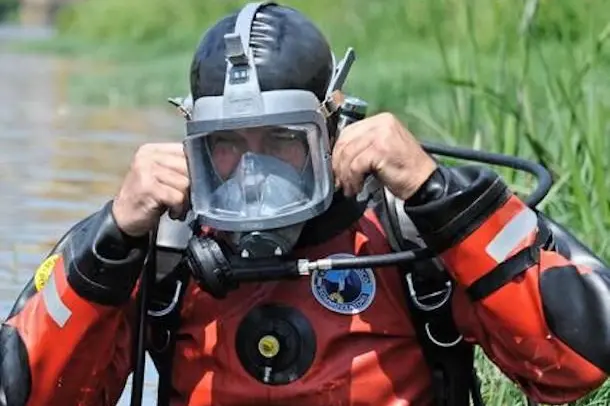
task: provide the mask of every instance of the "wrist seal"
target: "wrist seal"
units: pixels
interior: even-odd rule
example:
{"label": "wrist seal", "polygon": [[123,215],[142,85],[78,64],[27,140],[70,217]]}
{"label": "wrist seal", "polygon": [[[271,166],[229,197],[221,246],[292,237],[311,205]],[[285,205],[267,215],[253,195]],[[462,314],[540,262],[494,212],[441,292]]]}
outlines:
{"label": "wrist seal", "polygon": [[111,211],[112,200],[105,205],[103,209],[77,230],[64,251],[67,265],[68,281],[73,289],[82,297],[93,302],[104,305],[120,305],[128,300],[139,276],[148,247],[148,235],[137,238],[131,237],[122,232],[118,227]]}

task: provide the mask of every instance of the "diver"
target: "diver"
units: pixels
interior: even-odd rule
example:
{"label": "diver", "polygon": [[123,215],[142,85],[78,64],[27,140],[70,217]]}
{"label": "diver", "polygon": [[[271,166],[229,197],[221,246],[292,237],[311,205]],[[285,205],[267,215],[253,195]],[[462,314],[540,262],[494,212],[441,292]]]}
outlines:
{"label": "diver", "polygon": [[[185,105],[186,131],[184,142],[141,145],[117,194],[98,211],[75,225],[58,243],[24,289],[0,331],[0,404],[12,406],[116,405],[134,365],[140,277],[149,260],[155,262],[156,270],[145,340],[160,375],[159,404],[200,406],[213,405],[428,405],[461,406],[479,400],[472,350],[476,344],[532,401],[559,404],[579,399],[603,384],[610,369],[610,273],[606,265],[562,227],[522,201],[491,169],[478,165],[449,167],[438,162],[394,115],[382,112],[338,129],[342,84],[346,75],[346,59],[337,61],[321,31],[299,11],[273,3],[250,4],[217,22],[203,36],[194,54],[190,71],[191,104]],[[347,261],[396,252],[398,247],[425,247],[437,257],[404,265],[390,264],[334,269],[330,261]],[[371,174],[395,200],[394,212],[359,196]],[[179,225],[190,232],[169,244],[159,242],[156,258],[151,246],[168,237],[165,224]],[[297,258],[296,277],[281,278],[285,258]],[[422,291],[421,279],[438,278],[444,289]],[[318,260],[316,269],[306,266]]]}

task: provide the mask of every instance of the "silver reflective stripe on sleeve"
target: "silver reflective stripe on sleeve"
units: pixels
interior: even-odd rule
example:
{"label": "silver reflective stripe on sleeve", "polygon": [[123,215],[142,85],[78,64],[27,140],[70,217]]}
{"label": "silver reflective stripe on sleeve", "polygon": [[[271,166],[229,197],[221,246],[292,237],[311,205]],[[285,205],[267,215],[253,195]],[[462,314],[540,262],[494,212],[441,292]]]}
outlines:
{"label": "silver reflective stripe on sleeve", "polygon": [[486,247],[487,254],[499,263],[503,262],[513,250],[519,246],[523,240],[536,230],[537,226],[537,216],[533,210],[526,208],[510,220]]}
{"label": "silver reflective stripe on sleeve", "polygon": [[44,302],[46,306],[49,316],[56,322],[59,327],[64,327],[72,313],[68,307],[62,302],[58,292],[55,280],[55,275],[52,274],[42,292]]}

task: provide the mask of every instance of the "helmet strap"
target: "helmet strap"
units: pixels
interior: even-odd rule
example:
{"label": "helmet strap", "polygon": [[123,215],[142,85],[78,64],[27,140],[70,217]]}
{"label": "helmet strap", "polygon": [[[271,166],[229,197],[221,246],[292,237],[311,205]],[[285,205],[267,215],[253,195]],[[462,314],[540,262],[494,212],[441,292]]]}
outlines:
{"label": "helmet strap", "polygon": [[223,98],[223,116],[232,117],[248,115],[255,115],[263,113],[263,103],[252,51],[249,45],[252,25],[258,10],[264,6],[276,4],[272,2],[262,2],[258,3],[250,3],[243,7],[237,17],[233,34],[229,33],[224,36],[225,42],[225,56],[227,60],[227,67]]}

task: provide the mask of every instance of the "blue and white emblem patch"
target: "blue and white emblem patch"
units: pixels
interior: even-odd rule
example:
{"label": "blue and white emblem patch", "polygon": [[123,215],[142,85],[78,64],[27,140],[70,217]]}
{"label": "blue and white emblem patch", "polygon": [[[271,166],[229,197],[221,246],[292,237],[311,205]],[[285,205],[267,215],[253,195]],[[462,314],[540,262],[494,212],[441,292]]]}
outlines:
{"label": "blue and white emblem patch", "polygon": [[[376,283],[375,276],[371,268],[360,268],[358,269],[319,271],[314,271],[311,278],[311,284],[312,292],[318,302],[331,311],[343,314],[354,315],[360,313],[368,308],[374,299],[376,290]],[[328,257],[331,258],[349,258],[354,256],[350,254],[335,254]]]}

